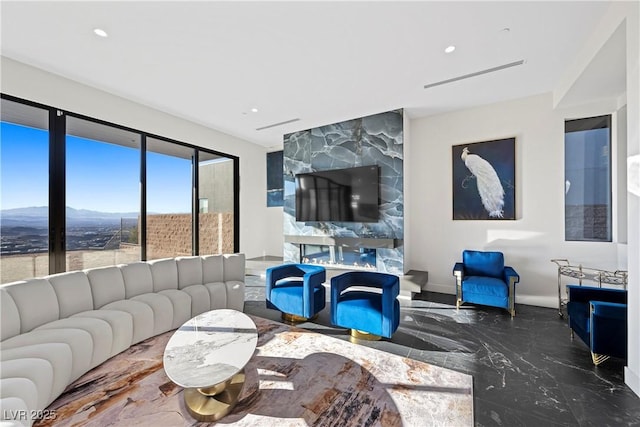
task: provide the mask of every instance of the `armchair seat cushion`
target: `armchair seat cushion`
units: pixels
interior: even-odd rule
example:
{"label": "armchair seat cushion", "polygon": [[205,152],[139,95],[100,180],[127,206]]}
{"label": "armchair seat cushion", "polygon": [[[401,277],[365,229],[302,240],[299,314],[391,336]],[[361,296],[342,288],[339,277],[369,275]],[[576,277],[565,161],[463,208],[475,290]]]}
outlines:
{"label": "armchair seat cushion", "polygon": [[[382,329],[383,322],[382,319],[383,314],[381,293],[366,291],[349,291],[342,294],[340,298],[340,303],[335,306],[335,323],[344,327],[366,331],[375,335],[387,335]],[[399,325],[399,317],[400,309],[398,300],[396,299],[392,310],[391,329],[396,330]]]}
{"label": "armchair seat cushion", "polygon": [[502,297],[508,297],[508,288],[506,284],[503,280],[492,277],[482,276],[466,276],[462,283],[462,288],[465,298],[468,293],[475,294],[481,294],[489,296]]}

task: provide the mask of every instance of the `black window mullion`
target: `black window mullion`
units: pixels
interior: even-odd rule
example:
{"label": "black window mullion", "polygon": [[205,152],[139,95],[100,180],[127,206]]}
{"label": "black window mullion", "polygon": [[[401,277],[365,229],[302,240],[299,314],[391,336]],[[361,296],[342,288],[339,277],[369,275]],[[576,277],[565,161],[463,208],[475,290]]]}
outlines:
{"label": "black window mullion", "polygon": [[234,166],[233,170],[234,176],[233,184],[234,188],[234,224],[233,228],[234,236],[234,252],[240,252],[240,214],[239,216],[240,208],[240,190],[239,157],[233,157]]}
{"label": "black window mullion", "polygon": [[142,133],[141,135],[140,158],[140,218],[138,226],[138,231],[140,238],[140,248],[141,252],[140,254],[142,262],[147,260],[147,185],[146,162],[146,134]]}
{"label": "black window mullion", "polygon": [[192,255],[199,255],[199,152],[195,148],[192,158]]}
{"label": "black window mullion", "polygon": [[49,230],[50,235],[49,266],[50,275],[66,271],[66,245],[65,241],[66,235],[66,166],[65,162],[66,132],[66,120],[64,112],[56,109],[49,109],[49,140],[50,144],[49,167],[50,172],[49,187]]}

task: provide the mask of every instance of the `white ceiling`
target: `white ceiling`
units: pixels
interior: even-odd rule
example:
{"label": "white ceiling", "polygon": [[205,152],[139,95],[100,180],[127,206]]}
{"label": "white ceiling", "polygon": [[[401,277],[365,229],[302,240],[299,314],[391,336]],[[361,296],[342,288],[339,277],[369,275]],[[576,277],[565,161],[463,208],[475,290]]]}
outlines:
{"label": "white ceiling", "polygon": [[[442,2],[218,2],[208,1],[184,2],[148,1],[136,2],[2,2],[2,55],[268,147],[279,147],[286,133],[403,107],[413,118],[552,91],[607,9],[609,2],[580,1]],[[519,66],[428,89],[424,85],[519,61],[527,61]],[[301,120],[262,131],[257,128],[294,119]],[[109,32],[109,38],[99,38],[92,33],[97,26]],[[618,82],[600,91],[620,91],[619,75]],[[451,44],[458,46],[453,54],[444,54],[444,48]]]}

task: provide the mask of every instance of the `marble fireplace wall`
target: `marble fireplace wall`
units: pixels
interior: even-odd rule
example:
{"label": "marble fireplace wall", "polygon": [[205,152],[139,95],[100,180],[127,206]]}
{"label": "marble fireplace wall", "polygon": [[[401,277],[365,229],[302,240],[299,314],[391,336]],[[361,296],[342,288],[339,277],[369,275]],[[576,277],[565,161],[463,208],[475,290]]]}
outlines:
{"label": "marble fireplace wall", "polygon": [[[396,110],[284,135],[284,219],[283,230],[285,236],[320,236],[404,239],[403,154],[403,110]],[[379,221],[375,223],[329,222],[295,222],[295,174],[361,166],[378,165],[380,169],[380,194]],[[404,249],[402,245],[396,248],[377,249],[377,270],[400,275],[404,273]],[[299,245],[284,242],[284,261],[289,262],[300,262]]]}

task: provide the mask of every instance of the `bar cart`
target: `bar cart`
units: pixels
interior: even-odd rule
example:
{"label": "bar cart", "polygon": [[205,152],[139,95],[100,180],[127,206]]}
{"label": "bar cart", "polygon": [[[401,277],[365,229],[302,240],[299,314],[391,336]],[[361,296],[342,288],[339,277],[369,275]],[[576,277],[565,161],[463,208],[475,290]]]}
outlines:
{"label": "bar cart", "polygon": [[608,285],[620,286],[626,290],[628,282],[628,272],[623,270],[611,271],[593,268],[585,267],[581,265],[573,265],[566,259],[551,259],[551,262],[555,263],[558,267],[558,313],[560,317],[564,317],[562,307],[566,306],[567,298],[562,298],[562,290],[563,286],[562,281],[562,276],[578,279],[578,285],[582,286],[584,281],[589,281],[591,286],[595,284],[601,288],[603,284]]}

